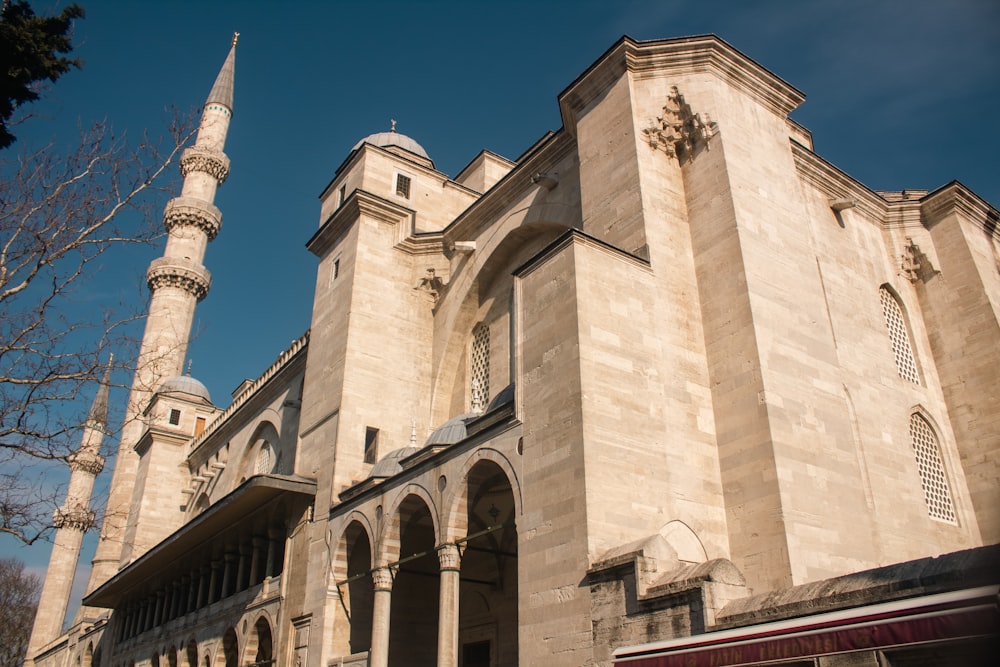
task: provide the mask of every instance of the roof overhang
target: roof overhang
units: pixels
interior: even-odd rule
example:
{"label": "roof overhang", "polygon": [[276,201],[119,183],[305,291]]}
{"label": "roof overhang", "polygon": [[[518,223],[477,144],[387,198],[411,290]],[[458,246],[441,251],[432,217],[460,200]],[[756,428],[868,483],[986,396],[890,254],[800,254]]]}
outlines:
{"label": "roof overhang", "polygon": [[304,478],[269,475],[257,475],[249,479],[144,554],[83,599],[83,604],[92,607],[114,608],[129,591],[159,575],[174,563],[196,550],[202,548],[216,536],[239,523],[256,510],[269,503],[280,498],[293,499],[297,498],[304,502],[313,502],[316,491],[316,481]]}

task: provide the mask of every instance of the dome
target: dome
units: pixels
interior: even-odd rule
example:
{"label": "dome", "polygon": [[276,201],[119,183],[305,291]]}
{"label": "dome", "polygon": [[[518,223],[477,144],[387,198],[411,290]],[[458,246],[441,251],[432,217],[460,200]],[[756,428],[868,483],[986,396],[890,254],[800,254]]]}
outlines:
{"label": "dome", "polygon": [[407,136],[394,131],[371,134],[356,143],[352,150],[355,150],[366,143],[381,147],[396,146],[406,150],[429,160],[430,158],[422,146],[413,139]]}
{"label": "dome", "polygon": [[477,413],[468,413],[454,417],[435,429],[430,435],[424,445],[424,447],[438,445],[449,445],[459,442],[467,437],[466,423],[479,416]]}
{"label": "dome", "polygon": [[385,478],[390,477],[402,471],[401,460],[419,451],[417,447],[408,446],[392,451],[378,461],[373,467],[369,474],[369,478]]}
{"label": "dome", "polygon": [[183,393],[195,396],[201,398],[210,403],[212,403],[208,389],[199,381],[190,376],[177,376],[164,380],[160,385],[156,393]]}

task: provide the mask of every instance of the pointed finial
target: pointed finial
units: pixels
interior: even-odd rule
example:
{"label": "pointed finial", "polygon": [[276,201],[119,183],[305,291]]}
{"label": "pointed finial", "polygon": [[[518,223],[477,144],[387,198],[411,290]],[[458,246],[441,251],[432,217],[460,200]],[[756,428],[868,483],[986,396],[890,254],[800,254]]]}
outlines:
{"label": "pointed finial", "polygon": [[232,42],[231,47],[236,47],[240,34],[237,30],[233,34]]}
{"label": "pointed finial", "polygon": [[188,367],[186,375],[189,377],[191,376],[191,370],[193,362],[193,360],[189,360],[188,365]]}
{"label": "pointed finial", "polygon": [[396,133],[396,125],[397,121],[395,119],[391,119],[391,125],[390,132]]}

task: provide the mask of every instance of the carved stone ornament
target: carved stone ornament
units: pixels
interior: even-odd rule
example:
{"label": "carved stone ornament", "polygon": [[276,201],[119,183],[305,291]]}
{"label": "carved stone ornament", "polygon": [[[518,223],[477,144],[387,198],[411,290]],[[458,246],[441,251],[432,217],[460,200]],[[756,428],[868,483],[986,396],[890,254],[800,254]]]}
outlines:
{"label": "carved stone ornament", "polygon": [[414,288],[416,290],[421,290],[426,292],[431,296],[432,300],[436,303],[445,285],[442,279],[436,275],[435,269],[428,267],[425,277],[421,278]]}
{"label": "carved stone ornament", "polygon": [[197,171],[206,173],[213,177],[222,185],[228,177],[229,169],[229,158],[220,152],[196,146],[183,150],[180,165],[180,170],[183,177],[187,177],[191,173]]}
{"label": "carved stone ornament", "polygon": [[213,240],[218,234],[222,224],[221,215],[215,207],[208,208],[199,200],[189,197],[177,197],[169,201],[165,207],[163,221],[165,229],[169,232],[180,226],[193,226],[202,230],[207,236],[209,241]]}
{"label": "carved stone ornament", "polygon": [[95,512],[77,505],[75,508],[64,507],[58,508],[53,512],[53,525],[57,528],[61,528],[66,527],[85,532],[94,526],[95,518]]}
{"label": "carved stone ornament", "polygon": [[708,149],[710,140],[718,131],[718,126],[706,113],[703,121],[701,115],[693,112],[675,85],[667,97],[667,103],[663,108],[663,115],[657,117],[657,123],[643,131],[651,148],[664,150],[669,157],[676,157],[680,160],[689,160],[693,158],[694,150],[701,143]]}

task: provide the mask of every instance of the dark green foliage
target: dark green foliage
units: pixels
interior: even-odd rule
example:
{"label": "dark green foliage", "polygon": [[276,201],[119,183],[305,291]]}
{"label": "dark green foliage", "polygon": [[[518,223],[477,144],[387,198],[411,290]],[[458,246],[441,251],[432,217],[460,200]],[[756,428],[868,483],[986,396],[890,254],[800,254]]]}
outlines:
{"label": "dark green foliage", "polygon": [[84,16],[84,11],[79,5],[73,4],[66,7],[57,16],[47,17],[37,16],[25,0],[4,1],[0,25],[0,148],[6,148],[16,140],[8,126],[15,111],[21,106],[39,98],[39,87],[45,81],[54,82],[72,67],[80,67],[81,60],[64,56],[73,49],[70,32],[73,20]]}

